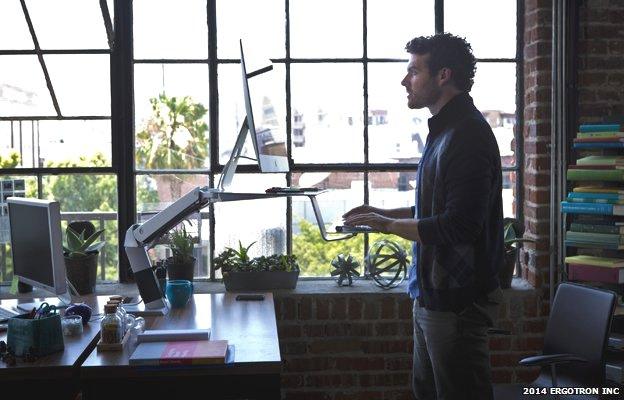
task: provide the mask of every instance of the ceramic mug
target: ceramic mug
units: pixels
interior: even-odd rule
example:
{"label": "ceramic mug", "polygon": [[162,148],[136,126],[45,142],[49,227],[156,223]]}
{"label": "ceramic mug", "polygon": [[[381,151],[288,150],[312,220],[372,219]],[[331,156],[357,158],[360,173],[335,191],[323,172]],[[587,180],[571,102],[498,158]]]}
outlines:
{"label": "ceramic mug", "polygon": [[192,286],[191,281],[187,280],[169,280],[166,285],[166,296],[172,308],[180,308],[185,306],[189,300],[192,294]]}

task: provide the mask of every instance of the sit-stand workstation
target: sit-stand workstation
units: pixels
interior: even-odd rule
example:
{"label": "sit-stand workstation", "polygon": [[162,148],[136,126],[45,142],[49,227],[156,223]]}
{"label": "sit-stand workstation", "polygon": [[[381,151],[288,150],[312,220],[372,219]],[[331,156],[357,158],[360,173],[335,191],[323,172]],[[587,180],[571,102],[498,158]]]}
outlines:
{"label": "sit-stand workstation", "polygon": [[153,272],[147,251],[153,242],[190,215],[199,211],[210,203],[297,196],[305,196],[310,199],[321,236],[327,241],[341,240],[353,237],[357,232],[333,235],[328,234],[316,196],[326,191],[310,188],[270,188],[264,193],[234,192],[228,191],[234,176],[248,133],[251,137],[260,171],[266,173],[289,172],[289,163],[285,143],[271,145],[269,150],[265,142],[259,139],[254,120],[248,79],[272,70],[272,65],[247,74],[242,41],[240,41],[242,83],[246,114],[233,149],[216,188],[203,187],[194,189],[145,222],[131,226],[126,232],[124,246],[144,305],[127,309],[132,312],[150,314],[167,314],[169,307],[159,288],[157,280]]}

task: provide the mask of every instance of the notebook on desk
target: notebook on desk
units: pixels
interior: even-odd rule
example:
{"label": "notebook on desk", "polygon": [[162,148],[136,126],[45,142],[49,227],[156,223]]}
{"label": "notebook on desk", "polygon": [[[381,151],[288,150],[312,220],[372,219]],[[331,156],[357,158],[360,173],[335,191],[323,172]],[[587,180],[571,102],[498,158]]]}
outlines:
{"label": "notebook on desk", "polygon": [[228,340],[200,340],[198,341],[185,341],[153,342],[139,343],[129,359],[129,365],[196,365],[219,364],[225,363],[228,349]]}

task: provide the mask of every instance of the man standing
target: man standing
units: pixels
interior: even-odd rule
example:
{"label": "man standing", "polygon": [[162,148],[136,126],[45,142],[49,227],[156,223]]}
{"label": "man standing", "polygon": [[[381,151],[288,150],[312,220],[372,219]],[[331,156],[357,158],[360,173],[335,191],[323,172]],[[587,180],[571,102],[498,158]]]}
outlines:
{"label": "man standing", "polygon": [[503,260],[502,171],[497,143],[491,129],[468,95],[473,83],[476,62],[470,46],[464,39],[448,34],[414,38],[405,46],[410,55],[406,76],[401,83],[407,90],[408,107],[412,109],[428,108],[433,116],[429,120],[429,136],[417,171],[416,206],[396,209],[381,209],[365,205],[354,208],[343,216],[345,225],[368,225],[378,231],[394,234],[413,241],[413,261],[410,268],[408,290],[414,302],[414,337],[413,390],[417,399],[486,399],[494,397],[492,392],[487,330],[493,323],[502,294],[498,280],[498,270]]}

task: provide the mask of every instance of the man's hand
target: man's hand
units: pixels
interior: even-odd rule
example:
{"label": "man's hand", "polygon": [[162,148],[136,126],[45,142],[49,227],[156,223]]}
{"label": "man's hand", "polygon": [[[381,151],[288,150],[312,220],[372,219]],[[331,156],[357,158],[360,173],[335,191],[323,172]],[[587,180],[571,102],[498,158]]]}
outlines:
{"label": "man's hand", "polygon": [[[344,224],[348,226],[364,225],[368,225],[375,231],[386,233],[390,233],[389,228],[390,224],[392,223],[393,219],[386,217],[375,212],[368,212],[364,213],[351,214],[344,219]],[[348,215],[348,213],[344,215]]]}
{"label": "man's hand", "polygon": [[376,213],[382,215],[383,215],[383,210],[380,209],[369,205],[360,205],[350,210],[342,216],[343,220],[345,220],[348,218],[356,215],[372,213]]}

